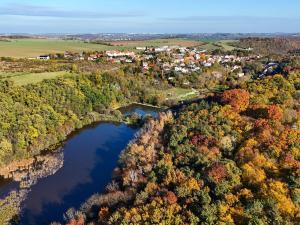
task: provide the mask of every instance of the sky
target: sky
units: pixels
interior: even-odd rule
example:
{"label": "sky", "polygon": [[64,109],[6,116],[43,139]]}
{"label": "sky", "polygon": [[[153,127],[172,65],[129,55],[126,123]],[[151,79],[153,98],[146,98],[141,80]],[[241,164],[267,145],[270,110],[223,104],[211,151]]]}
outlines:
{"label": "sky", "polygon": [[300,32],[300,0],[243,0],[0,0],[0,33],[34,33],[38,34],[49,33],[219,33],[273,33],[277,32],[294,33]]}

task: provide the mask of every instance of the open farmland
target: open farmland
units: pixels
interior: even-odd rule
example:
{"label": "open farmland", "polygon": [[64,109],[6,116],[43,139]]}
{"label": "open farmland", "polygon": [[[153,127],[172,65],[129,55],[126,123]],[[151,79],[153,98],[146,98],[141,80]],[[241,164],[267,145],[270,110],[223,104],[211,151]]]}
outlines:
{"label": "open farmland", "polygon": [[59,53],[63,53],[66,51],[76,52],[89,51],[102,51],[111,50],[115,49],[120,50],[132,49],[138,46],[153,46],[176,45],[189,47],[194,46],[198,46],[203,44],[202,42],[182,39],[163,39],[140,41],[121,41],[111,42],[112,46],[107,45],[103,44],[89,43],[77,40],[46,39],[14,39],[7,41],[0,41],[0,57],[27,58],[32,57],[36,57],[43,54]]}
{"label": "open farmland", "polygon": [[86,43],[82,41],[70,40],[48,39],[14,39],[10,41],[0,41],[0,57],[26,58],[27,57],[36,57],[43,54],[58,53],[63,53],[66,51],[78,52],[85,51],[102,51],[104,50],[115,49],[116,47],[104,45],[100,44]]}
{"label": "open farmland", "polygon": [[193,40],[181,39],[157,39],[153,40],[149,40],[133,41],[117,41],[111,42],[109,43],[115,46],[128,47],[134,48],[135,47],[151,46],[155,47],[164,46],[169,46],[176,45],[180,46],[189,47],[199,46],[203,44],[202,42]]}

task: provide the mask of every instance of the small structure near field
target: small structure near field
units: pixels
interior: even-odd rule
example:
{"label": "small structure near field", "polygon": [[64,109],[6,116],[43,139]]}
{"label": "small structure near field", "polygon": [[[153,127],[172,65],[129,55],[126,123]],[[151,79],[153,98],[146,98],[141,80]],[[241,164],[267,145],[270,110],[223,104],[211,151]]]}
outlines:
{"label": "small structure near field", "polygon": [[37,59],[42,60],[50,60],[50,56],[48,55],[40,55],[42,56],[38,56]]}

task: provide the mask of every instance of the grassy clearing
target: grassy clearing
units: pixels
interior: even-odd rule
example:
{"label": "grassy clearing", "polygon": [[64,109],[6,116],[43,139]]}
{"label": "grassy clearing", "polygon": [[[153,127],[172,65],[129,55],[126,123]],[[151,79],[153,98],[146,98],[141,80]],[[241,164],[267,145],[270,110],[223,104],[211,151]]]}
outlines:
{"label": "grassy clearing", "polygon": [[190,99],[198,96],[199,92],[193,89],[176,88],[172,88],[165,91],[165,95],[167,96],[167,100],[174,100],[178,101],[183,100]]}
{"label": "grassy clearing", "polygon": [[222,40],[218,41],[210,41],[205,44],[201,46],[201,49],[211,51],[218,49],[221,49],[227,51],[231,51],[235,49],[236,48],[230,45],[230,44],[237,41],[238,40]]}
{"label": "grassy clearing", "polygon": [[10,78],[24,75],[29,74],[25,72],[0,72],[0,79]]}
{"label": "grassy clearing", "polygon": [[66,51],[80,52],[83,51],[97,51],[95,50],[101,51],[113,49],[117,49],[115,46],[109,46],[100,44],[86,43],[82,41],[70,40],[48,39],[20,39],[16,40],[12,40],[9,42],[0,41],[0,57],[26,58],[32,57],[36,57],[43,54],[58,53],[63,53]]}
{"label": "grassy clearing", "polygon": [[200,47],[202,50],[212,51],[221,48],[217,46],[214,42],[210,42],[210,43],[205,44]]}
{"label": "grassy clearing", "polygon": [[235,49],[235,47],[231,46],[231,43],[236,42],[238,41],[236,40],[222,40],[218,42],[217,43],[217,44],[222,46],[226,51],[231,51]]}
{"label": "grassy clearing", "polygon": [[60,72],[55,72],[35,73],[0,73],[0,79],[3,79],[13,81],[15,85],[20,86],[37,83],[42,81],[46,79],[53,79],[58,77],[61,76],[69,74],[68,72],[62,71]]}

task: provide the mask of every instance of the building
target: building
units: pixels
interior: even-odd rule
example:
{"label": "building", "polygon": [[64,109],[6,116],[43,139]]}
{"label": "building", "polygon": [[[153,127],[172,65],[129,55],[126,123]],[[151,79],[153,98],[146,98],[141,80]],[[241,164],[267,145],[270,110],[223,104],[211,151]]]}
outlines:
{"label": "building", "polygon": [[37,59],[42,60],[50,60],[50,56],[48,55],[40,55],[42,56],[38,56]]}
{"label": "building", "polygon": [[136,47],[137,50],[145,51],[147,48],[145,47]]}
{"label": "building", "polygon": [[109,57],[113,58],[120,57],[124,57],[124,56],[132,58],[132,59],[136,57],[136,56],[135,52],[125,51],[126,52],[116,51],[112,50],[114,51],[106,51],[106,55]]}

